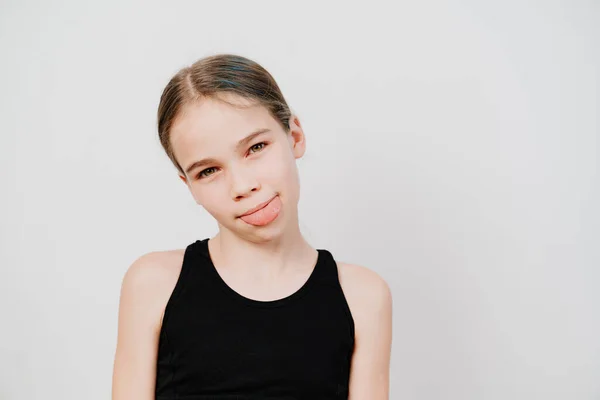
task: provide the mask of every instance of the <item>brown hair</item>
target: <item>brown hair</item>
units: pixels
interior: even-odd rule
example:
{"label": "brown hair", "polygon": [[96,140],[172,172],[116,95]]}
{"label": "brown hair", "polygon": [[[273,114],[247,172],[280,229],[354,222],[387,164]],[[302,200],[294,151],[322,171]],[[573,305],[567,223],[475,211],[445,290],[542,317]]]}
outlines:
{"label": "brown hair", "polygon": [[173,76],[164,89],[160,99],[157,115],[158,134],[162,146],[170,159],[178,170],[185,176],[182,168],[175,158],[170,141],[170,133],[171,127],[185,105],[196,102],[202,98],[210,98],[219,100],[236,107],[242,107],[225,101],[219,94],[226,93],[234,94],[251,101],[253,105],[257,104],[265,107],[287,132],[289,131],[290,109],[276,82],[269,72],[260,65],[252,60],[241,56],[230,54],[217,54],[200,59],[188,67],[183,68]]}

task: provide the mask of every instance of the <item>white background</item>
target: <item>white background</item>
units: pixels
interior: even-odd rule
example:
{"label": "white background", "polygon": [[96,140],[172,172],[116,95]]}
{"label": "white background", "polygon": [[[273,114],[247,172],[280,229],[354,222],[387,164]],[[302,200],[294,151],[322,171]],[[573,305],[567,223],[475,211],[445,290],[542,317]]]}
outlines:
{"label": "white background", "polygon": [[0,213],[0,399],[109,399],[121,278],[135,258],[149,251],[177,248],[216,233],[216,223],[193,200],[159,145],[155,124],[157,104],[164,85],[178,69],[210,53],[233,52],[256,60],[273,74],[307,133],[308,154],[299,163],[302,186],[300,213],[302,230],[313,246],[330,249],[338,260],[366,265],[390,283],[394,299],[394,332],[391,373],[391,399],[570,399],[600,399],[600,188],[598,172],[599,131],[600,5],[595,1],[398,2],[227,2],[19,1],[1,1],[0,18]]}

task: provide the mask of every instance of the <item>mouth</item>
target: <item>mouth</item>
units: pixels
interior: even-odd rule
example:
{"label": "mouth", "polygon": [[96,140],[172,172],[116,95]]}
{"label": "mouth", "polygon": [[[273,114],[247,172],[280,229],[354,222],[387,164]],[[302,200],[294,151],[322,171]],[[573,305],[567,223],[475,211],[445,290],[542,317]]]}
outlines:
{"label": "mouth", "polygon": [[268,200],[251,209],[250,209],[243,214],[239,215],[238,218],[250,215],[266,207],[277,195],[274,196]]}

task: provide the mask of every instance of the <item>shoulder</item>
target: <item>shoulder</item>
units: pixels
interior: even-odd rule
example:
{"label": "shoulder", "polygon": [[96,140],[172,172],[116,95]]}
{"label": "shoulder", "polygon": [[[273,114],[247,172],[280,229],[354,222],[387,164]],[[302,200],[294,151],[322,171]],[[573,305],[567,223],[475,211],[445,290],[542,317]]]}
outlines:
{"label": "shoulder", "polygon": [[358,398],[368,398],[387,399],[389,395],[389,371],[391,355],[392,335],[392,298],[389,286],[385,280],[376,272],[363,266],[345,263],[338,263],[340,282],[352,314],[355,325],[355,342],[350,371],[349,392]]}
{"label": "shoulder", "polygon": [[387,282],[383,277],[373,270],[364,266],[341,262],[337,262],[339,275],[340,283],[345,291],[353,292],[357,292],[361,297],[365,296],[368,298],[391,298],[391,291]]}
{"label": "shoulder", "polygon": [[391,314],[392,300],[392,296],[390,288],[387,282],[383,277],[373,270],[364,266],[341,262],[337,262],[340,283],[350,309],[356,322],[360,324],[361,320],[368,320],[378,313]]}
{"label": "shoulder", "polygon": [[125,272],[122,282],[119,304],[117,340],[114,359],[113,378],[113,399],[118,393],[118,398],[140,398],[142,392],[147,393],[146,398],[150,398],[156,370],[157,354],[157,349],[160,338],[163,311],[171,290],[175,284],[183,255],[180,250],[147,253],[137,258]]}
{"label": "shoulder", "polygon": [[178,274],[181,267],[180,262],[183,261],[184,249],[175,249],[177,250],[156,251],[147,253],[140,256],[131,264],[125,273],[123,280],[124,283],[147,285],[173,274]]}
{"label": "shoulder", "polygon": [[138,311],[146,311],[159,325],[162,321],[162,313],[178,279],[181,270],[185,249],[177,249],[176,250],[156,251],[144,254],[135,259],[125,272],[122,282],[121,293],[121,301],[125,300]]}

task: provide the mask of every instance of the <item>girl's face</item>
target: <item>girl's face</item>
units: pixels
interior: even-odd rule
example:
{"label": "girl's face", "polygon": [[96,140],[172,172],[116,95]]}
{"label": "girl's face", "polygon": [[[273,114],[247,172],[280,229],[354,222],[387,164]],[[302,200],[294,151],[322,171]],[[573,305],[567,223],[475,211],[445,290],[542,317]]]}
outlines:
{"label": "girl's face", "polygon": [[[197,103],[186,105],[171,128],[171,142],[175,157],[186,174],[180,177],[187,185],[197,204],[201,205],[216,219],[220,229],[226,229],[251,241],[264,241],[272,239],[298,224],[297,206],[299,199],[299,178],[295,160],[303,156],[305,149],[305,138],[297,117],[292,117],[290,121],[290,133],[286,132],[263,106],[252,105],[249,101],[234,95],[227,95],[224,99],[234,104],[244,105],[244,108],[237,108],[217,100],[206,98]],[[272,200],[263,210],[248,216],[242,216],[245,212]]]}

